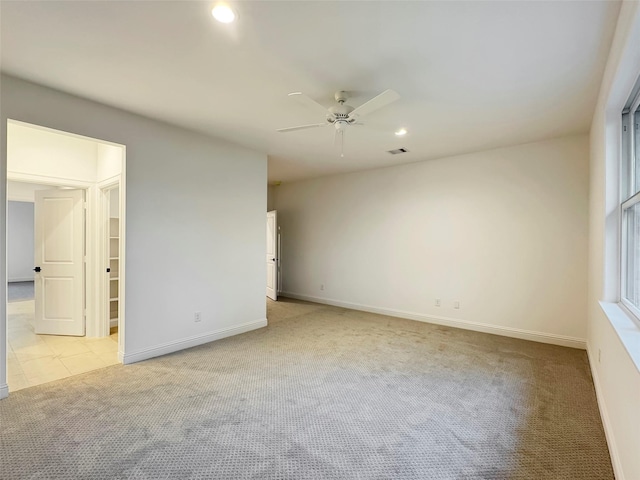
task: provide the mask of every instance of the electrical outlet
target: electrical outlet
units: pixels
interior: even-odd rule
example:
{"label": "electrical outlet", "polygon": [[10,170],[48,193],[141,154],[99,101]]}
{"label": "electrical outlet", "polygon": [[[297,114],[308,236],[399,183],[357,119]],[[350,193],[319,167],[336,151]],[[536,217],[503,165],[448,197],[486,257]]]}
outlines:
{"label": "electrical outlet", "polygon": [[195,312],[194,315],[194,322],[200,322],[201,320],[201,312]]}
{"label": "electrical outlet", "polygon": [[322,284],[321,283],[320,288],[321,291],[324,290],[324,284]]}
{"label": "electrical outlet", "polygon": [[436,300],[435,298],[435,305],[436,307],[440,307],[441,305],[441,301],[438,297]]}
{"label": "electrical outlet", "polygon": [[460,307],[460,303],[459,301],[455,301],[454,304],[454,309],[459,309]]}

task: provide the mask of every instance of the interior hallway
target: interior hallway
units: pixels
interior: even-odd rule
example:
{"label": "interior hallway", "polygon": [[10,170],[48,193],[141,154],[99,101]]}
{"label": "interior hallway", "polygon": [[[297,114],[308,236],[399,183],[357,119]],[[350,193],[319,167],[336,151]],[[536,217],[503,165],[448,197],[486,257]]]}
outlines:
{"label": "interior hallway", "polygon": [[15,285],[9,284],[7,309],[8,325],[8,383],[10,392],[56,380],[112,365],[117,364],[118,334],[114,333],[107,338],[96,338],[44,335],[35,334],[33,324],[35,306],[32,297],[32,286],[26,285],[34,282],[20,282]]}

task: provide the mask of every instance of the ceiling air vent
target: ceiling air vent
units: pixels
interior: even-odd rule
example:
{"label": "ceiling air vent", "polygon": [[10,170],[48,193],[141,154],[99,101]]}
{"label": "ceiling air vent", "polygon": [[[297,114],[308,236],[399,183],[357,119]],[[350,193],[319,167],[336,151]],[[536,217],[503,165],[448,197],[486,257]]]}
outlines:
{"label": "ceiling air vent", "polygon": [[400,148],[398,149],[390,150],[387,152],[394,155],[408,152],[408,150],[404,148]]}

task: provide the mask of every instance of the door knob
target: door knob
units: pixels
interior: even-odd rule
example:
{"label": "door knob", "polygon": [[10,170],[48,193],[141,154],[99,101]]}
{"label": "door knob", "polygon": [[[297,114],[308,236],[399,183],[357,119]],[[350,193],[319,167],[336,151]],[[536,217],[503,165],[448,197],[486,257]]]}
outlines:
{"label": "door knob", "polygon": [[39,272],[41,271],[41,267],[37,266],[33,269],[35,272]]}

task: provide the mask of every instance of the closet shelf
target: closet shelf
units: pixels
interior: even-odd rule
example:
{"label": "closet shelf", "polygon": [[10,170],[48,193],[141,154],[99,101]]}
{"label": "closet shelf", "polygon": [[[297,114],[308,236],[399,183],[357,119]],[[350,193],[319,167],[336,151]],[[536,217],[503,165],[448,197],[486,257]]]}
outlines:
{"label": "closet shelf", "polygon": [[[109,301],[110,305],[109,310],[109,316],[118,316],[119,304],[119,289],[120,291],[119,274],[120,265],[119,258],[119,249],[120,245],[119,236],[119,218],[110,218],[109,223],[109,237],[110,241],[108,242],[109,254],[109,265],[111,273],[109,279],[109,290],[110,296]],[[118,318],[111,318],[111,324],[118,324]]]}

